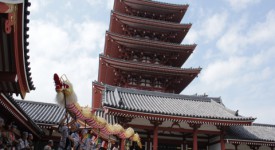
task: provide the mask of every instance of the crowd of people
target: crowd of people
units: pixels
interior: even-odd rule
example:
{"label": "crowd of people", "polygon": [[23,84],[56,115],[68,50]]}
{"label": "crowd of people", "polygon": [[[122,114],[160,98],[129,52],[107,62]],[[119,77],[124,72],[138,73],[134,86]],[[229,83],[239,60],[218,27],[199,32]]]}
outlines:
{"label": "crowd of people", "polygon": [[[105,141],[100,138],[90,130],[85,128],[81,128],[79,123],[77,121],[73,121],[69,123],[65,123],[66,117],[61,122],[58,128],[59,132],[61,136],[59,143],[54,146],[54,141],[49,139],[48,143],[41,147],[45,150],[52,150],[58,146],[57,150],[108,150],[118,150],[119,148],[118,143],[112,143]],[[0,117],[0,150],[29,150],[40,149],[34,147],[33,136],[31,133],[26,132],[22,132],[20,135],[16,134],[19,131],[16,126],[13,122],[5,124],[4,119]]]}
{"label": "crowd of people", "polygon": [[96,135],[95,135],[89,130],[85,128],[83,129],[80,128],[80,124],[75,121],[73,121],[69,123],[66,124],[65,121],[66,118],[63,119],[65,120],[62,120],[59,126],[59,131],[61,135],[61,137],[59,145],[58,150],[72,150],[70,149],[79,150],[105,150],[109,149],[114,150],[118,150],[118,144],[112,144],[102,140]]}
{"label": "crowd of people", "polygon": [[21,135],[21,137],[16,137],[15,135],[15,131],[17,128],[15,124],[13,122],[6,124],[5,123],[4,119],[0,117],[0,150],[34,150],[33,140],[33,136],[32,134],[27,132],[23,132]]}

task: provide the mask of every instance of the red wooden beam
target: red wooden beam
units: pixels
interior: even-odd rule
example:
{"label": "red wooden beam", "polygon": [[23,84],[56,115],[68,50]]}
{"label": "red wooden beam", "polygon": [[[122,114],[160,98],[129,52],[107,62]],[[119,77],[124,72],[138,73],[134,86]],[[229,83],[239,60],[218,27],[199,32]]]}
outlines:
{"label": "red wooden beam", "polygon": [[[158,130],[161,131],[179,132],[186,133],[193,133],[193,129],[176,128],[167,127],[159,127]],[[140,129],[151,130],[153,131],[154,130],[154,126],[137,125],[135,125],[137,124],[128,124],[128,126],[130,126],[134,128]],[[202,130],[198,130],[198,134],[206,134],[219,135],[220,133],[220,131],[214,131]]]}

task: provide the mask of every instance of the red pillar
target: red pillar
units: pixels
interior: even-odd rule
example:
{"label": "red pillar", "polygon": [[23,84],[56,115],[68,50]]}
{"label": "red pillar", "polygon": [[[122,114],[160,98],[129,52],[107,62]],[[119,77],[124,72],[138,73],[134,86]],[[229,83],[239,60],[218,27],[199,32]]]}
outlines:
{"label": "red pillar", "polygon": [[220,137],[221,150],[225,150],[225,144],[224,137],[224,133],[222,131]]}
{"label": "red pillar", "polygon": [[193,150],[198,150],[198,144],[197,139],[198,129],[196,128],[194,128],[193,135]]}
{"label": "red pillar", "polygon": [[153,150],[158,150],[158,125],[155,125],[154,127],[154,131],[153,144]]}
{"label": "red pillar", "polygon": [[238,150],[238,144],[234,144],[235,148],[235,150]]}
{"label": "red pillar", "polygon": [[272,146],[269,148],[272,150],[274,150],[274,147]]}
{"label": "red pillar", "polygon": [[121,145],[120,148],[121,146],[120,150],[125,150],[125,139],[121,139]]}
{"label": "red pillar", "polygon": [[196,124],[190,123],[189,126],[193,128],[193,150],[198,150],[198,141],[197,136],[198,132],[198,128],[200,128],[201,124]]}

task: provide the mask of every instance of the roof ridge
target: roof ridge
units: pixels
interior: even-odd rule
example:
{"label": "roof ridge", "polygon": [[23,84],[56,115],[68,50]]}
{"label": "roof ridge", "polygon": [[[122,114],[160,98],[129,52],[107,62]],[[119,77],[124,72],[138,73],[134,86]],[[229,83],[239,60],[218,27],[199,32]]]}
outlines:
{"label": "roof ridge", "polygon": [[19,103],[17,102],[22,103],[28,103],[41,104],[48,105],[52,105],[60,107],[58,104],[52,103],[40,102],[36,101],[26,100],[15,99],[16,102]]}
{"label": "roof ridge", "polygon": [[258,126],[267,127],[271,127],[275,128],[275,125],[274,124],[270,124],[258,123],[253,123],[253,126]]}

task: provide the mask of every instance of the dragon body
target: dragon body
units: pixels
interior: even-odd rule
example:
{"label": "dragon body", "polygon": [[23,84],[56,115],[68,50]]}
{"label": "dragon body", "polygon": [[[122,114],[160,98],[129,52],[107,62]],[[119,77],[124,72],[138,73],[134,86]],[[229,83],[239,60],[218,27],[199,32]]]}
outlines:
{"label": "dragon body", "polygon": [[141,147],[142,145],[138,133],[135,133],[134,129],[130,127],[126,129],[124,129],[121,125],[117,124],[109,124],[104,118],[97,116],[92,113],[92,109],[89,107],[81,107],[77,101],[77,97],[73,89],[73,86],[66,76],[64,75],[60,77],[56,74],[54,74],[55,89],[57,94],[56,95],[56,100],[59,105],[64,106],[71,116],[76,118],[81,121],[84,122],[92,128],[97,129],[102,133],[107,136],[111,135],[115,135],[120,138],[123,139],[129,139],[132,141],[137,142],[138,146]]}

